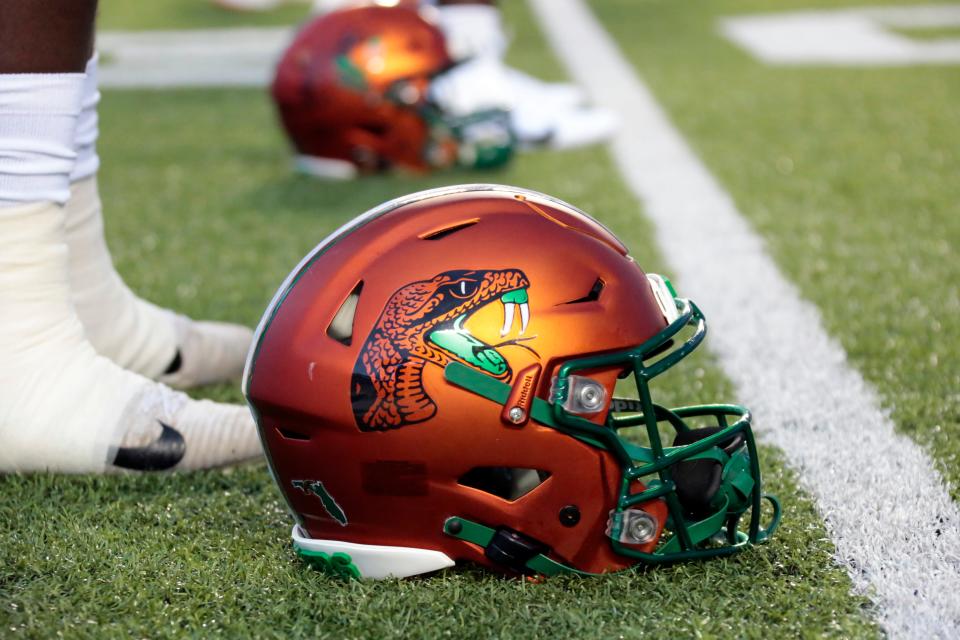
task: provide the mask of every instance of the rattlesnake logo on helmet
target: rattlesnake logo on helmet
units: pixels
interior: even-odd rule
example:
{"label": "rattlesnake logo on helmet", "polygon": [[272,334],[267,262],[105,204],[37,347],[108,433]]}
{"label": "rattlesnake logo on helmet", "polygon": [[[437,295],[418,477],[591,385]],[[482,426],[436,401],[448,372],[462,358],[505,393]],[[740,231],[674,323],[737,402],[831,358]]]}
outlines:
{"label": "rattlesnake logo on helmet", "polygon": [[[423,369],[429,363],[443,367],[452,360],[466,364],[500,380],[509,381],[512,376],[511,366],[498,348],[510,345],[520,346],[536,354],[531,348],[521,343],[533,337],[523,337],[530,319],[527,289],[531,283],[520,269],[499,270],[452,270],[441,273],[430,279],[414,282],[400,288],[392,295],[366,340],[357,358],[351,384],[351,396],[354,415],[359,428],[364,431],[394,428],[425,421],[435,415],[437,407],[424,388],[422,382]],[[481,341],[464,328],[464,323],[477,311],[495,300],[502,302],[504,323],[500,331],[501,338],[507,336],[516,324],[520,325],[518,337],[493,345]],[[519,309],[519,323],[514,322]]]}

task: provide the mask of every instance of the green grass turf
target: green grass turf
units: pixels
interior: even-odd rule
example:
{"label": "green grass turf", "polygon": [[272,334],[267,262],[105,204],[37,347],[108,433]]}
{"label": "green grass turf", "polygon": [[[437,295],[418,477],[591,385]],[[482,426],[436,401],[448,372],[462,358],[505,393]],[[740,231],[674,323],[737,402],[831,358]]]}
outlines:
{"label": "green grass turf", "polygon": [[[734,558],[594,580],[558,579],[538,586],[464,570],[407,582],[342,584],[310,570],[297,561],[289,546],[289,519],[263,465],[173,477],[76,478],[43,476],[0,478],[0,628],[29,636],[175,636],[185,634],[357,637],[548,637],[715,633],[760,637],[770,634],[872,635],[860,601],[848,596],[849,580],[828,561],[831,546],[810,504],[799,495],[793,481],[765,450],[766,485],[786,499],[787,517],[774,543]],[[254,322],[286,273],[323,235],[365,208],[406,191],[455,181],[488,178],[526,185],[565,197],[599,214],[626,238],[643,264],[660,265],[632,199],[611,176],[613,171],[603,150],[532,155],[499,174],[447,174],[419,180],[377,178],[358,185],[322,183],[288,174],[286,153],[263,96],[253,91],[107,92],[103,112],[103,186],[110,243],[123,274],[140,292],[195,315]],[[729,397],[729,388],[703,357],[685,367],[688,393],[668,392],[671,401]],[[238,400],[236,390],[223,388],[214,395]],[[150,130],[149,145],[140,135]]]}
{"label": "green grass turf", "polygon": [[208,0],[155,0],[135,2],[130,0],[99,0],[98,28],[106,30],[134,30],[221,28],[283,26],[294,24],[305,17],[310,9],[307,1],[284,4],[273,10],[262,12],[239,12],[223,9]]}
{"label": "green grass turf", "polygon": [[939,27],[930,28],[922,27],[888,27],[889,30],[899,34],[904,35],[912,39],[924,41],[930,40],[951,39],[960,39],[960,27],[955,26]]}
{"label": "green grass turf", "polygon": [[[290,520],[263,465],[169,477],[2,477],[0,486],[0,635],[16,637],[163,637],[220,635],[226,637],[411,637],[520,638],[543,637],[874,637],[865,602],[848,594],[850,580],[828,560],[832,547],[815,512],[772,450],[763,449],[767,489],[783,497],[787,514],[774,542],[736,557],[587,580],[567,577],[536,585],[466,569],[408,581],[341,583],[307,568],[295,558],[288,541]],[[254,91],[169,91],[165,92],[106,92],[102,110],[102,184],[110,245],[121,272],[134,288],[151,299],[197,316],[255,322],[283,277],[316,242],[347,219],[395,195],[430,186],[480,180],[519,184],[560,196],[598,215],[625,239],[642,265],[652,270],[663,267],[645,223],[602,149],[525,155],[508,170],[492,174],[448,173],[420,179],[378,178],[347,184],[322,183],[288,173],[287,154],[264,95]],[[702,353],[671,376],[660,396],[666,403],[731,398],[729,385]],[[511,4],[511,20],[523,37],[513,49],[517,60],[545,75],[558,76],[525,12]],[[224,385],[207,395],[239,401],[238,390]]]}
{"label": "green grass turf", "polygon": [[[878,388],[898,427],[931,450],[958,498],[960,475],[960,264],[960,77],[955,66],[894,69],[773,68],[764,66],[717,34],[716,17],[746,12],[837,6],[832,1],[733,0],[699,4],[699,11],[685,11],[684,4],[666,1],[597,0],[592,5],[684,132],[760,233],[785,272],[822,311],[828,330],[840,339],[854,365]],[[840,446],[857,446],[855,432]]]}

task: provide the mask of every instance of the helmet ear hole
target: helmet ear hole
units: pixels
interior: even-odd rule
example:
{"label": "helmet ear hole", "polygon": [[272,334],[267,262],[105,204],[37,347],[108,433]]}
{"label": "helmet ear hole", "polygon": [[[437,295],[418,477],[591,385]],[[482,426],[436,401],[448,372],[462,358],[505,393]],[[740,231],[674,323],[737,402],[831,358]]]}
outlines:
{"label": "helmet ear hole", "polygon": [[533,491],[550,477],[550,473],[546,471],[526,468],[498,467],[475,467],[462,476],[458,481],[459,484],[486,492],[509,501],[515,501]]}

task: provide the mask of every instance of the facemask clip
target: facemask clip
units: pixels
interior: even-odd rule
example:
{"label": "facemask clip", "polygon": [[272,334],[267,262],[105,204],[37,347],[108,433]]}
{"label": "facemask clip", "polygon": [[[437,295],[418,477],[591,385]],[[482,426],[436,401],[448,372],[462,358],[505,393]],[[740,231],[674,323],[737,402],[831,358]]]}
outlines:
{"label": "facemask clip", "polygon": [[642,545],[652,542],[658,534],[659,524],[657,518],[648,512],[638,509],[627,509],[619,512],[611,510],[607,523],[606,536],[625,544]]}
{"label": "facemask clip", "polygon": [[[568,412],[580,415],[591,415],[601,412],[607,407],[608,395],[605,386],[592,378],[570,374],[567,378],[568,384],[568,392],[562,406]],[[550,397],[552,403],[553,401],[557,380],[555,377],[552,382]]]}

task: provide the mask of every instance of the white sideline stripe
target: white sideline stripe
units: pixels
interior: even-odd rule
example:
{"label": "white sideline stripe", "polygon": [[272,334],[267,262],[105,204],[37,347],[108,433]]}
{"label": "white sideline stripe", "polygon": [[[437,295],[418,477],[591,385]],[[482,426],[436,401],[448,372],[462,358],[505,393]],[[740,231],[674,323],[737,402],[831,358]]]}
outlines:
{"label": "white sideline stripe", "polygon": [[131,88],[208,87],[262,87],[267,85],[272,77],[274,66],[295,33],[292,27],[134,32],[102,32],[97,34],[97,48],[101,54],[99,81],[102,87]]}
{"label": "white sideline stripe", "polygon": [[873,17],[885,25],[904,28],[928,28],[960,26],[960,5],[954,4],[936,4],[932,5],[919,5],[860,7],[850,10],[850,11]]}
{"label": "white sideline stripe", "polygon": [[907,66],[930,64],[960,64],[960,38],[917,39],[891,31],[890,27],[934,28],[960,25],[960,5],[918,5],[902,7],[871,7],[809,11],[797,11],[734,16],[721,19],[719,24],[721,33],[766,64],[777,65]]}
{"label": "white sideline stripe", "polygon": [[699,303],[714,330],[707,341],[736,387],[739,398],[753,410],[762,439],[781,448],[806,490],[812,494],[835,544],[837,561],[847,569],[857,591],[868,595],[877,603],[879,623],[892,637],[958,637],[960,629],[960,516],[930,458],[911,440],[896,433],[873,391],[847,362],[843,348],[825,332],[817,310],[783,276],[728,195],[697,158],[591,12],[578,0],[529,0],[553,47],[575,80],[582,84],[597,103],[621,113],[623,126],[612,145],[613,156],[626,181],[655,225],[657,239],[686,293]]}

